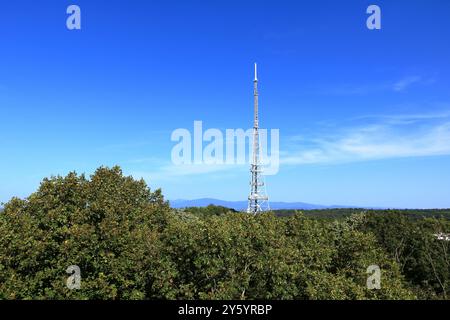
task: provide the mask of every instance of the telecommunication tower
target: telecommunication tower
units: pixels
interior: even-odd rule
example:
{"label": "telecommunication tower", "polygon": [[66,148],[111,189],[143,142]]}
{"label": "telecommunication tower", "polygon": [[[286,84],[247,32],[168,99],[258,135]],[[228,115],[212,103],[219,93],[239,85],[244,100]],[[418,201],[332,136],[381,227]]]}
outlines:
{"label": "telecommunication tower", "polygon": [[253,130],[252,153],[252,161],[250,169],[251,175],[251,179],[250,183],[251,189],[248,198],[248,205],[247,212],[249,213],[256,214],[270,210],[268,200],[266,193],[260,154],[259,133],[258,104],[258,88],[257,69],[257,65],[255,62],[254,69],[254,121]]}

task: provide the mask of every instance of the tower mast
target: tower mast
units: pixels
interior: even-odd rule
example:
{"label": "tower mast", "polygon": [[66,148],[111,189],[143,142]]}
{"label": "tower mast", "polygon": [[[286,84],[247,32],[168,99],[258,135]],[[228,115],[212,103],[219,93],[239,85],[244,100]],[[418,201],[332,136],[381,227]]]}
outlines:
{"label": "tower mast", "polygon": [[248,197],[248,206],[247,211],[248,213],[257,214],[267,210],[269,211],[268,198],[265,192],[265,187],[262,172],[262,166],[260,160],[259,128],[258,109],[258,89],[257,66],[255,62],[254,69],[254,119],[253,132],[252,155],[252,161],[250,169],[251,175],[251,179],[250,183],[251,187],[250,194]]}

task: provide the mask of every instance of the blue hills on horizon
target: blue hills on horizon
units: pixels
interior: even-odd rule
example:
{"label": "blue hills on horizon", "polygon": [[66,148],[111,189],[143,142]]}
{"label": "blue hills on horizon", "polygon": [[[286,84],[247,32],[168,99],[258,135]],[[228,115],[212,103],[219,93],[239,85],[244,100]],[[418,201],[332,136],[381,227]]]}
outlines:
{"label": "blue hills on horizon", "polygon": [[[201,199],[185,200],[186,199],[169,200],[170,207],[179,209],[189,207],[205,207],[212,204],[212,205],[221,206],[233,209],[239,211],[246,210],[248,203],[247,201],[230,201],[222,200],[211,198],[199,198]],[[329,206],[299,202],[269,202],[270,208],[274,210],[289,209],[293,210],[294,209],[303,210],[324,209],[347,208],[356,208],[353,206],[347,206],[333,205]]]}
{"label": "blue hills on horizon", "polygon": [[[221,206],[233,209],[237,211],[242,211],[247,209],[248,201],[230,201],[222,200],[211,198],[198,198],[200,199],[187,200],[183,199],[169,200],[169,203],[172,208],[180,209],[190,207],[205,207],[212,204],[212,205]],[[323,205],[313,204],[301,202],[269,202],[271,209],[276,210],[288,209],[295,210],[333,209],[342,208],[360,208],[356,206],[351,206],[333,205],[329,206]],[[2,206],[0,206],[0,211],[4,210]]]}

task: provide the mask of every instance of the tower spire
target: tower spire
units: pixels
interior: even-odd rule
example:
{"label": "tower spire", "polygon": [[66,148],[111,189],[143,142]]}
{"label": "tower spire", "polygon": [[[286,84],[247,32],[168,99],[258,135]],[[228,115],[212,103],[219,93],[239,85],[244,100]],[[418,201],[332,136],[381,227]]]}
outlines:
{"label": "tower spire", "polygon": [[248,197],[248,206],[247,211],[248,213],[257,214],[267,210],[269,210],[268,198],[265,192],[265,185],[263,179],[262,168],[260,161],[259,129],[258,108],[258,89],[257,66],[255,62],[254,67],[254,119],[252,153],[252,161],[250,169],[251,175],[251,179],[250,183],[251,187],[250,195]]}

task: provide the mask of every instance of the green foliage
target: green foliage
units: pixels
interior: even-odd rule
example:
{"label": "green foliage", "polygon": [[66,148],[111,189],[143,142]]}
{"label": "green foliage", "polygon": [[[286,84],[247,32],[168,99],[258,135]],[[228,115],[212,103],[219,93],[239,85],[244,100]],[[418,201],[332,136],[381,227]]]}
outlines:
{"label": "green foliage", "polygon": [[435,235],[442,232],[449,233],[450,229],[450,221],[446,219],[427,218],[420,220],[413,220],[409,218],[407,213],[400,213],[387,215],[374,212],[367,213],[366,222],[359,228],[365,232],[370,232],[375,235],[379,244],[386,250],[390,257],[397,262],[406,278],[421,298],[440,298],[447,299],[450,294],[450,241],[437,240]]}
{"label": "green foliage", "polygon": [[[129,177],[124,177],[119,168],[99,168],[89,180],[72,172],[65,177],[55,177],[43,180],[37,192],[25,200],[13,199],[6,204],[0,220],[0,297],[11,299],[60,299],[64,298],[85,299],[125,299],[144,298],[152,289],[153,281],[162,275],[153,276],[162,262],[159,258],[158,235],[167,220],[169,208],[165,203],[159,191],[150,192],[143,181],[135,181]],[[81,268],[82,290],[69,290],[64,283],[68,275],[64,272],[69,265],[77,265]]]}
{"label": "green foliage", "polygon": [[[302,211],[308,217],[322,220],[327,219],[343,219],[362,212],[370,212],[379,215],[387,215],[391,216],[404,215],[407,219],[418,220],[426,218],[433,218],[450,220],[450,209],[407,209],[401,210],[383,209],[374,209],[370,210],[358,208],[334,208],[332,209],[313,209]],[[299,210],[285,209],[280,210],[274,210],[275,214],[280,217],[286,217],[295,215]]]}
{"label": "green foliage", "polygon": [[[98,169],[90,178],[72,173],[64,177],[54,177],[44,180],[38,190],[25,200],[14,198],[6,204],[0,215],[0,298],[7,299],[409,299],[424,295],[411,281],[421,288],[422,278],[413,279],[409,273],[405,272],[410,283],[406,282],[401,272],[409,268],[428,274],[435,272],[442,279],[446,278],[444,261],[433,260],[432,271],[427,267],[428,255],[434,258],[441,250],[430,236],[426,245],[429,250],[417,255],[416,264],[393,256],[399,230],[414,227],[401,221],[394,221],[398,226],[386,229],[386,223],[365,215],[354,215],[338,220],[322,220],[308,217],[298,212],[282,219],[271,213],[254,216],[214,206],[181,210],[170,209],[159,190],[151,192],[144,182],[125,177],[118,167]],[[380,290],[370,290],[366,288],[367,266],[378,264],[382,270]],[[66,286],[66,268],[71,265],[79,265],[82,278],[81,289],[69,290]],[[424,228],[434,229],[435,221],[423,220]],[[439,289],[434,282],[428,282],[427,290],[434,292]]]}
{"label": "green foliage", "polygon": [[231,212],[237,212],[236,210],[228,208],[222,206],[218,206],[210,204],[211,205],[209,205],[205,207],[189,207],[184,209],[180,209],[179,211],[185,213],[191,214],[200,217],[207,217],[213,215],[214,215],[218,216],[227,214]]}

